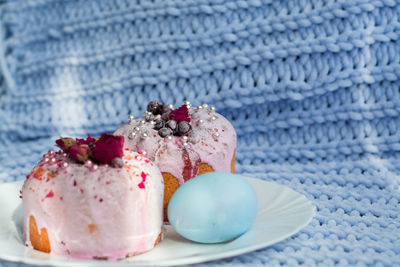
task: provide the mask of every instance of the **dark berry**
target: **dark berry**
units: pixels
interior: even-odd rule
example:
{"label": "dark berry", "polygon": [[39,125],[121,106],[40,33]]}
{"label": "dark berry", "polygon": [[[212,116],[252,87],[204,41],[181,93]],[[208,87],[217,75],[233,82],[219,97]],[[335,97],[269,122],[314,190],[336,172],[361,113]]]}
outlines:
{"label": "dark berry", "polygon": [[158,120],[155,121],[154,128],[156,130],[158,130],[164,127],[164,123],[163,121],[158,119]]}
{"label": "dark berry", "polygon": [[172,135],[173,131],[172,133],[172,130],[169,128],[164,127],[162,128],[158,131],[158,134],[162,137],[166,137]]}
{"label": "dark berry", "polygon": [[159,101],[155,100],[150,102],[149,103],[147,107],[147,111],[152,112],[153,115],[157,115],[162,113],[163,107],[163,103]]}
{"label": "dark berry", "polygon": [[180,135],[184,135],[190,132],[191,128],[191,126],[188,122],[184,121],[180,121],[182,122],[179,122],[178,127],[178,132]]}
{"label": "dark berry", "polygon": [[146,115],[145,118],[146,121],[150,121],[154,119],[154,115]]}
{"label": "dark berry", "polygon": [[166,111],[168,112],[164,112],[161,116],[162,120],[167,121],[169,120],[169,113],[170,115],[171,111]]}
{"label": "dark berry", "polygon": [[173,131],[175,131],[177,128],[177,122],[174,120],[171,120],[167,121],[165,125]]}
{"label": "dark berry", "polygon": [[170,105],[164,105],[163,108],[162,113],[164,113],[171,112],[173,109],[174,108]]}

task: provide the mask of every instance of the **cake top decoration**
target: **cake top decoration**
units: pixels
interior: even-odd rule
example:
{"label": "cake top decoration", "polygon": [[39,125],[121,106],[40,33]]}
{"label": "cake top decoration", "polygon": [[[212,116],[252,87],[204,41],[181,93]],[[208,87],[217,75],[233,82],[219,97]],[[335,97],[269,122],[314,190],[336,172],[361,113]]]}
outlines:
{"label": "cake top decoration", "polygon": [[170,120],[175,120],[176,122],[187,121],[185,122],[190,122],[190,120],[187,106],[186,105],[182,105],[182,106],[170,112],[169,117]]}
{"label": "cake top decoration", "polygon": [[143,116],[135,120],[132,115],[127,116],[129,120],[128,125],[132,125],[131,126],[127,135],[128,142],[134,142],[128,140],[135,140],[135,142],[147,142],[148,137],[154,137],[158,136],[168,141],[173,139],[173,137],[186,137],[189,139],[180,139],[184,141],[178,143],[184,147],[186,147],[189,143],[196,143],[200,138],[193,138],[194,131],[201,130],[203,135],[209,135],[214,141],[219,142],[220,131],[224,131],[224,129],[220,129],[224,123],[220,124],[215,124],[218,117],[214,106],[210,106],[207,104],[203,104],[192,108],[190,101],[184,101],[183,105],[177,108],[170,104],[166,105],[161,100],[154,100],[149,102]]}
{"label": "cake top decoration", "polygon": [[[189,111],[188,107],[190,107],[187,101],[185,104],[178,108],[174,109],[172,105],[164,105],[160,100],[154,100],[149,102],[145,114],[145,120],[140,121],[142,124],[146,124],[146,121],[150,121],[150,123],[153,127],[154,130],[158,131],[158,134],[162,137],[168,137],[172,135],[179,136],[184,136],[190,133],[191,129]],[[131,133],[130,138],[133,138],[136,133]]]}
{"label": "cake top decoration", "polygon": [[56,141],[57,146],[63,150],[71,159],[79,163],[83,163],[90,159],[100,164],[106,164],[110,165],[114,167],[122,167],[123,165],[122,156],[123,158],[123,154],[124,136],[117,136],[110,134],[103,133],[99,138],[94,138],[89,135],[86,139],[75,139],[68,137],[62,137]]}

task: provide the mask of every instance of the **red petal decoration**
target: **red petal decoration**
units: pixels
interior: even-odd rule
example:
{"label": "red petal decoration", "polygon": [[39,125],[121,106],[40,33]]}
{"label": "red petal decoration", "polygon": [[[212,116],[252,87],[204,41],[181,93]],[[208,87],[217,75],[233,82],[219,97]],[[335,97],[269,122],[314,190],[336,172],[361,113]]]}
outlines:
{"label": "red petal decoration", "polygon": [[188,113],[188,109],[186,105],[182,105],[182,106],[170,112],[169,118],[170,120],[174,120],[178,122],[178,123],[182,121],[190,122],[190,118]]}
{"label": "red petal decoration", "polygon": [[74,145],[75,145],[76,142],[75,141],[73,138],[65,137],[61,137],[61,138],[55,141],[58,147],[62,149],[64,152],[68,152],[69,148]]}
{"label": "red petal decoration", "polygon": [[54,197],[54,193],[51,189],[50,192],[44,197],[46,198],[50,198]]}
{"label": "red petal decoration", "polygon": [[80,139],[76,138],[76,143],[79,145],[84,144],[88,145],[95,142],[96,140],[96,139],[92,137],[88,134],[88,137],[85,139]]}
{"label": "red petal decoration", "polygon": [[93,147],[91,148],[92,156],[95,160],[103,164],[112,164],[112,160],[117,157],[122,158],[123,154],[124,136],[116,136],[109,134],[102,134],[100,138],[95,142]]}
{"label": "red petal decoration", "polygon": [[89,149],[88,145],[83,144],[81,145],[76,144],[72,146],[71,146],[68,151],[69,157],[74,160],[82,163],[86,161],[89,157]]}

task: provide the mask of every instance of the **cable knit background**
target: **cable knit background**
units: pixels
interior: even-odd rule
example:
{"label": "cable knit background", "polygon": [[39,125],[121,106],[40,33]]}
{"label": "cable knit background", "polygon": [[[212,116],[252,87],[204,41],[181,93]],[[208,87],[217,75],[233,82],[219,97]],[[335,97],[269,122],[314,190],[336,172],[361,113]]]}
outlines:
{"label": "cable knit background", "polygon": [[177,105],[188,99],[195,104],[210,103],[233,122],[238,134],[237,172],[286,185],[307,196],[317,208],[317,213],[311,224],[298,234],[276,245],[252,253],[212,263],[229,265],[234,264],[301,265],[312,266],[353,265],[400,266],[400,2],[395,0],[250,0],[246,1],[222,0],[16,0],[0,2],[2,24],[0,94],[0,182],[8,182],[23,179],[45,151],[53,147],[54,139],[61,134],[77,136],[113,131],[127,120],[127,114],[141,115],[148,100],[157,99]]}

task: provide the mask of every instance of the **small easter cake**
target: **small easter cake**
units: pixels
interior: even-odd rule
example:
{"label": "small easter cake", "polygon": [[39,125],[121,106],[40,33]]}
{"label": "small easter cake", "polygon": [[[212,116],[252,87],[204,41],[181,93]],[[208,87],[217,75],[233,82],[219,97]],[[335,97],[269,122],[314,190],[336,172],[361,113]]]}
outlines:
{"label": "small easter cake", "polygon": [[62,150],[57,152],[50,150],[28,175],[21,191],[23,200],[24,222],[26,245],[38,250],[58,255],[66,255],[77,258],[102,259],[119,259],[145,252],[154,247],[162,239],[163,209],[163,179],[159,170],[145,155],[124,147],[124,137],[104,134],[97,140],[89,136],[85,139],[61,138],[55,142]]}
{"label": "small easter cake", "polygon": [[170,198],[181,184],[198,175],[210,172],[229,172],[234,173],[235,168],[236,133],[230,122],[220,114],[216,112],[214,107],[210,107],[206,104],[192,108],[188,100],[180,107],[175,109],[170,105],[165,105],[159,101],[151,101],[148,105],[144,116],[138,119],[129,118],[129,122],[120,127],[114,134],[125,137],[125,145],[135,151],[147,151],[149,157],[159,168],[164,179],[164,220],[167,221],[167,209]]}

